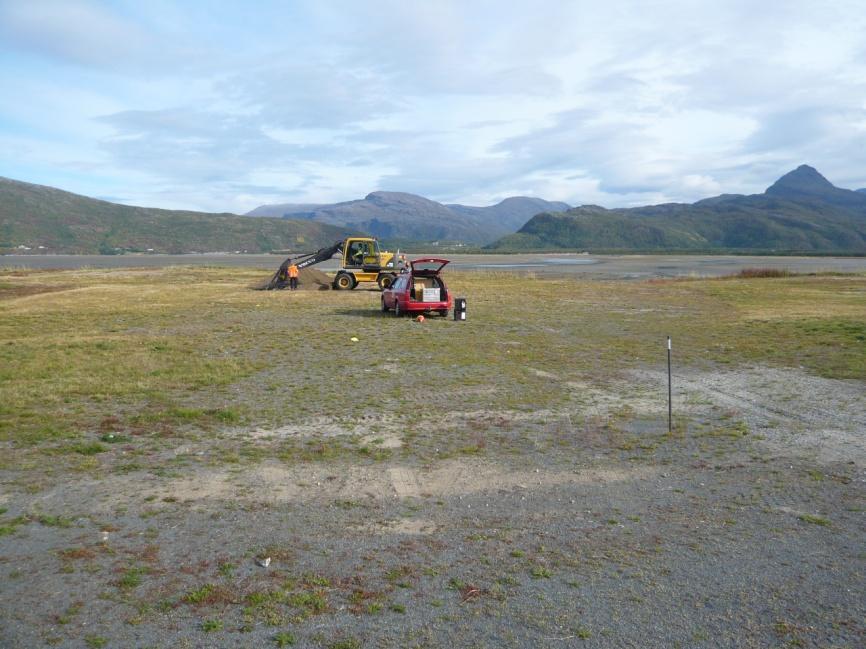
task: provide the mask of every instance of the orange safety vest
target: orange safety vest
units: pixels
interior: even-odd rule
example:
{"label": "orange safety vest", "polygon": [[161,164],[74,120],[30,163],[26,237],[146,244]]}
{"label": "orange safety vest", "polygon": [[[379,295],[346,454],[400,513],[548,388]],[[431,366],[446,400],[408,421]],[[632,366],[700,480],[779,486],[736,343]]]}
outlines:
{"label": "orange safety vest", "polygon": [[297,278],[298,276],[298,269],[296,265],[293,264],[289,266],[288,271],[288,277],[291,278]]}

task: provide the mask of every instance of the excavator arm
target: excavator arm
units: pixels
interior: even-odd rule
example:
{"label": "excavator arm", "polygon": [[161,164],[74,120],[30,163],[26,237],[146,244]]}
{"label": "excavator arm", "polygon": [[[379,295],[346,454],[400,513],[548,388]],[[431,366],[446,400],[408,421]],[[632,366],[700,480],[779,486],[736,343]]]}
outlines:
{"label": "excavator arm", "polygon": [[293,257],[289,257],[281,264],[279,268],[265,287],[265,290],[269,290],[285,288],[287,284],[287,271],[289,266],[293,260],[299,270],[328,260],[338,253],[342,254],[344,241],[339,241],[331,246],[328,246],[311,253],[302,253]]}
{"label": "excavator arm", "polygon": [[[338,253],[342,254],[344,242],[339,240],[334,245],[320,249],[313,253],[309,253],[295,257],[295,263],[299,270],[328,260]],[[291,257],[284,262],[287,268],[291,261]]]}

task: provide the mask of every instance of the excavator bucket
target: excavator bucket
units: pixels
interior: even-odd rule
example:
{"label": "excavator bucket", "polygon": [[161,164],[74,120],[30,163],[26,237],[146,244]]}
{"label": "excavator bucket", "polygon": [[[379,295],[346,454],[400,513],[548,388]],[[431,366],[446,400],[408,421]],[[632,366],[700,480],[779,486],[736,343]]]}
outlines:
{"label": "excavator bucket", "polygon": [[271,278],[252,287],[256,290],[273,290],[285,288],[288,284],[287,272],[290,259],[287,259],[271,277]]}

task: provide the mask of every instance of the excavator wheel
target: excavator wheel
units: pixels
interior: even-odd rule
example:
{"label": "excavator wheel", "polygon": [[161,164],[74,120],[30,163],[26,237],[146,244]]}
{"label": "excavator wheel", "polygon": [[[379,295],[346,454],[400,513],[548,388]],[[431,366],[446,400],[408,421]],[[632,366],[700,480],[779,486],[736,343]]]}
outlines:
{"label": "excavator wheel", "polygon": [[388,288],[392,285],[396,278],[396,274],[380,274],[377,281],[380,290],[384,290]]}
{"label": "excavator wheel", "polygon": [[350,273],[339,273],[335,278],[333,284],[334,289],[339,290],[353,290],[356,284],[355,279]]}

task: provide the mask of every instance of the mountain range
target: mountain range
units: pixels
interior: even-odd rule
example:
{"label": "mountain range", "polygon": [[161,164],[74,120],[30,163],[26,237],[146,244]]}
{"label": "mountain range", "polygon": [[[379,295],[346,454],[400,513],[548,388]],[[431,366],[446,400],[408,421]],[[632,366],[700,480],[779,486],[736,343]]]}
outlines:
{"label": "mountain range", "polygon": [[760,195],[725,194],[688,204],[675,203],[631,208],[607,209],[593,204],[570,208],[567,204],[516,196],[489,207],[476,207],[439,203],[412,194],[376,191],[361,200],[329,205],[274,205],[258,207],[252,214],[280,216],[256,218],[225,213],[217,214],[127,206],[82,196],[49,187],[0,178],[0,252],[105,253],[144,251],[173,253],[224,251],[266,252],[277,249],[308,250],[327,245],[351,233],[369,233],[394,242],[489,242],[490,251],[566,250],[663,252],[667,251],[853,253],[866,255],[866,188],[853,191],[836,187],[813,168],[804,164],[781,178]]}
{"label": "mountain range", "polygon": [[811,166],[803,165],[780,178],[762,194],[748,195],[725,194],[688,204],[668,204],[631,208],[608,209],[595,205],[584,205],[562,212],[547,212],[534,216],[516,233],[504,237],[490,245],[488,249],[499,251],[552,250],[575,249],[593,251],[676,251],[803,252],[866,253],[866,188],[854,191],[836,187]]}
{"label": "mountain range", "polygon": [[266,252],[276,249],[294,248],[313,249],[330,244],[350,233],[346,229],[304,220],[269,219],[254,219],[225,213],[217,214],[127,206],[82,196],[53,188],[0,177],[0,252],[21,251],[82,254],[113,254],[126,251],[149,251],[165,253],[228,251]]}
{"label": "mountain range", "polygon": [[489,243],[520,228],[531,216],[543,212],[569,210],[569,204],[528,197],[510,197],[493,206],[479,207],[440,203],[410,193],[375,191],[362,199],[332,204],[286,204],[264,205],[249,212],[247,216],[266,216],[308,220],[367,232],[374,236],[392,241],[443,241],[482,244]]}

